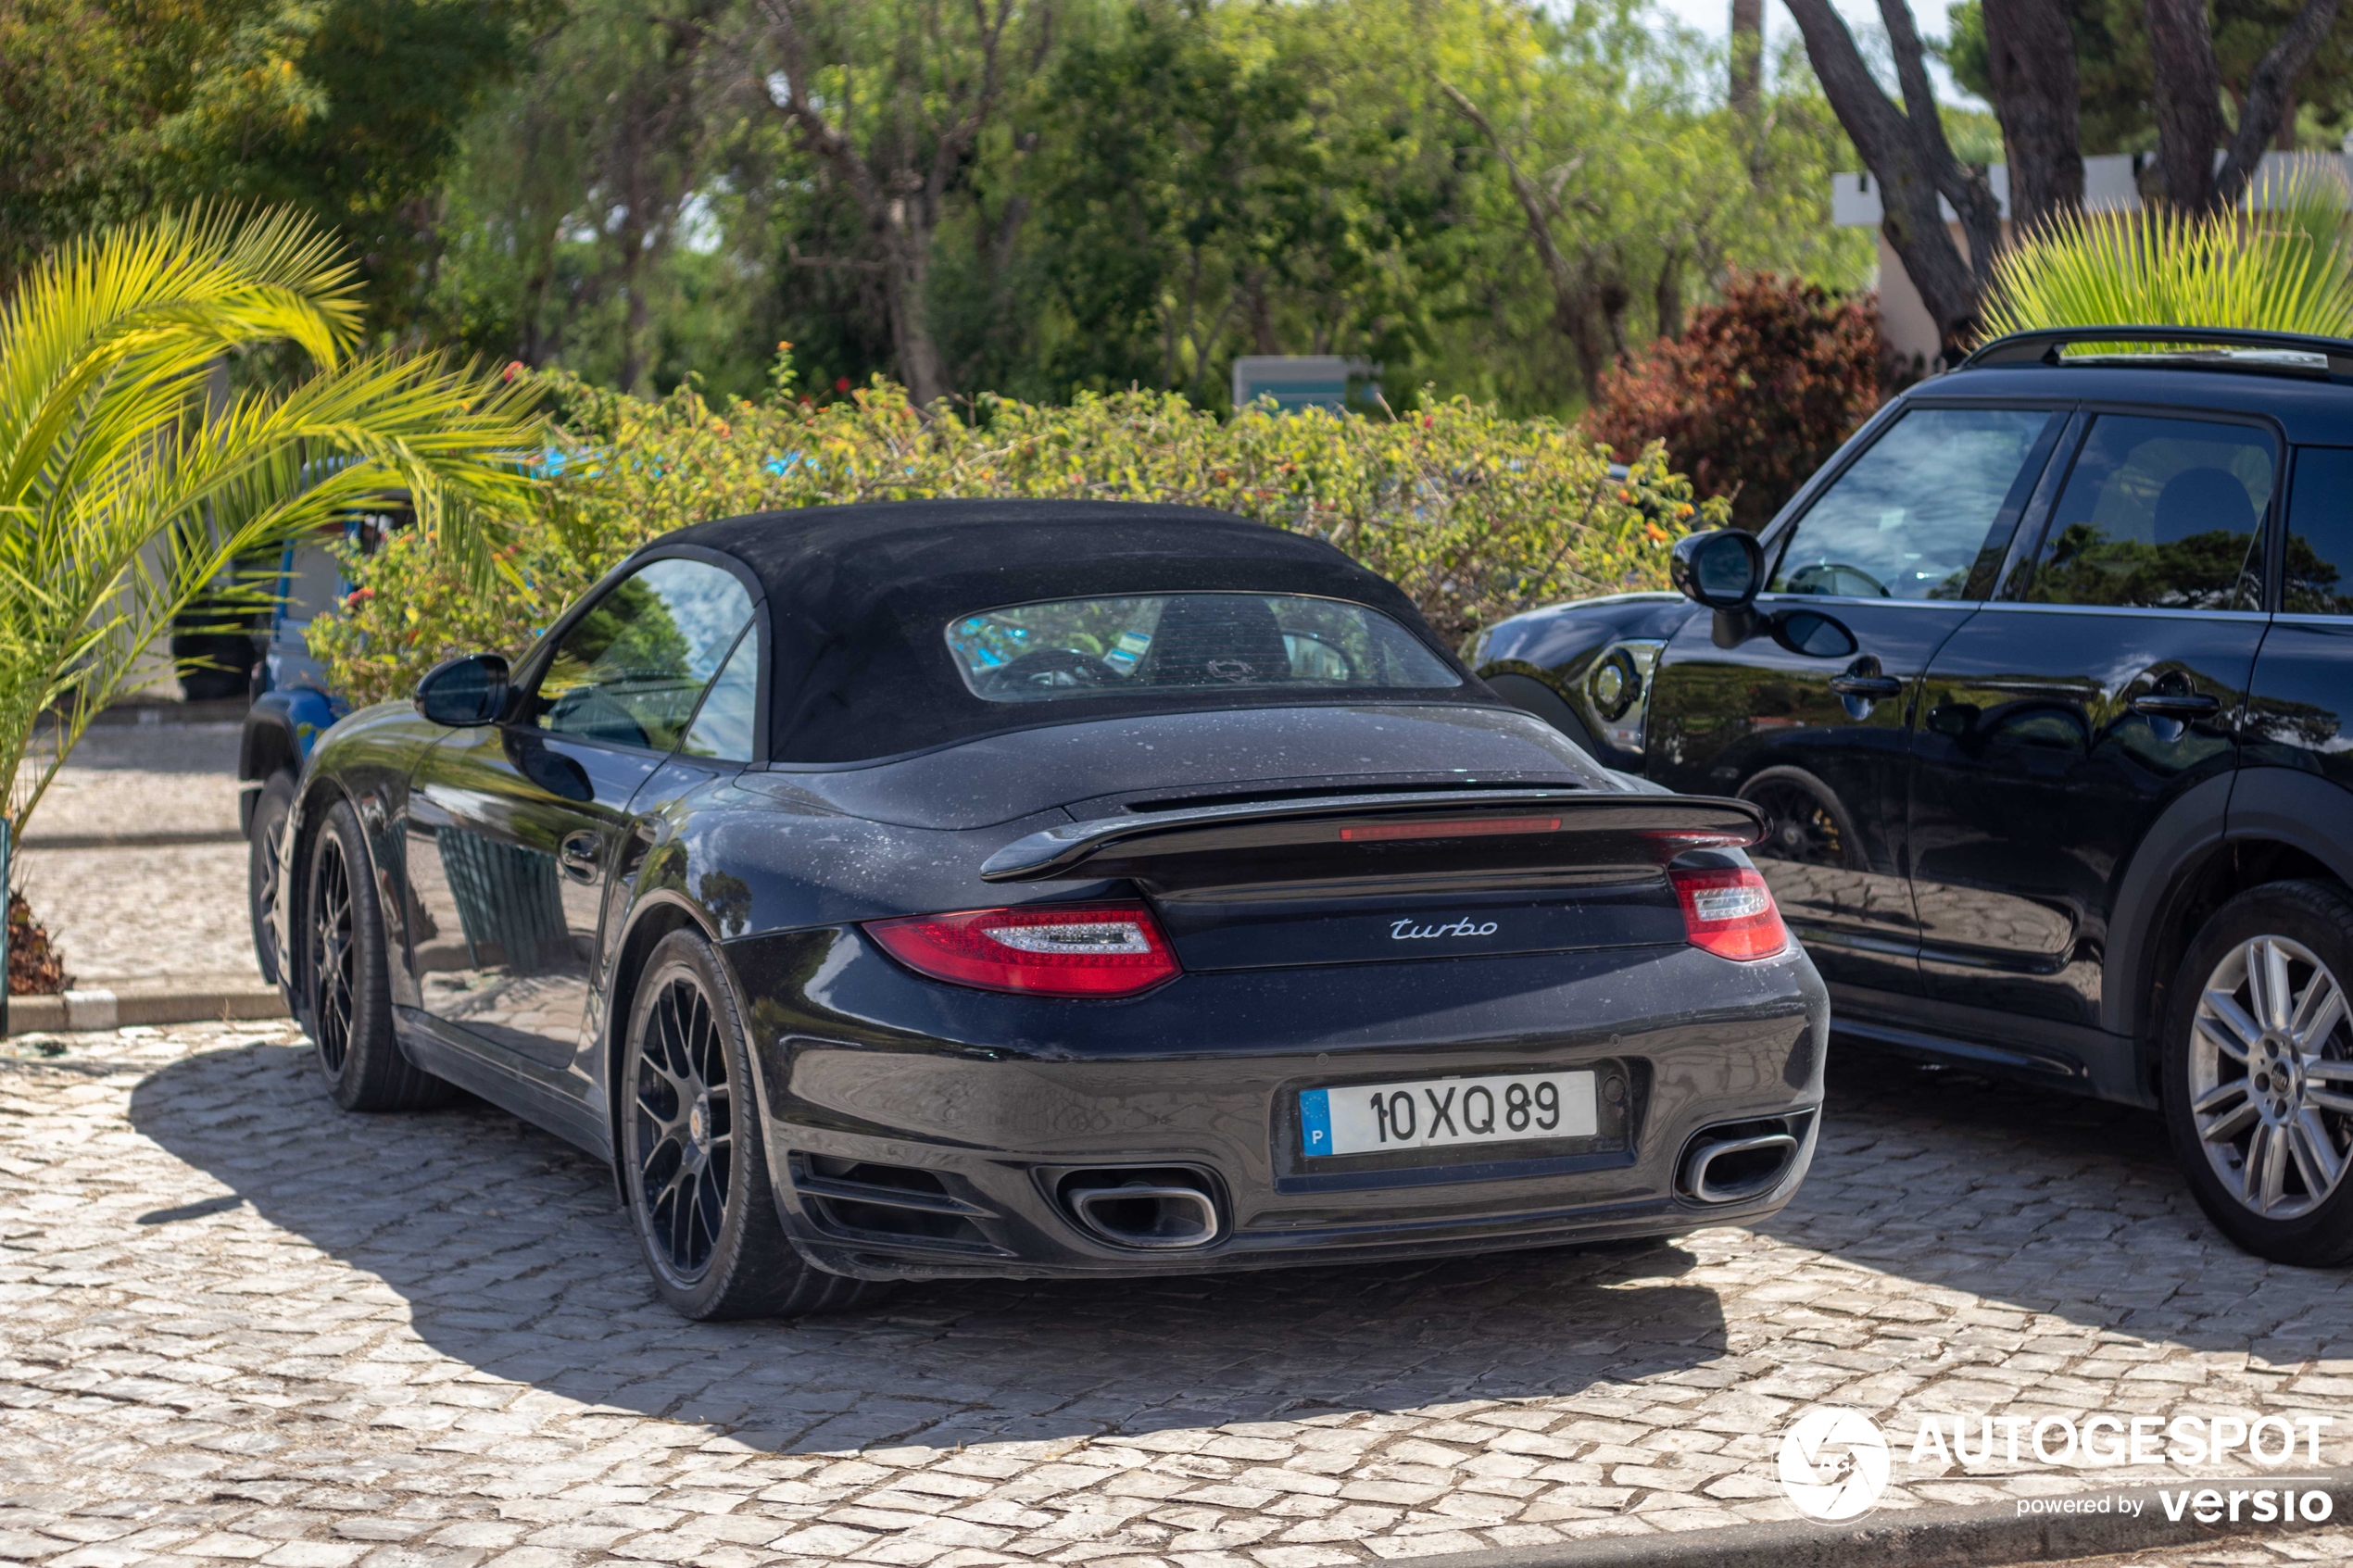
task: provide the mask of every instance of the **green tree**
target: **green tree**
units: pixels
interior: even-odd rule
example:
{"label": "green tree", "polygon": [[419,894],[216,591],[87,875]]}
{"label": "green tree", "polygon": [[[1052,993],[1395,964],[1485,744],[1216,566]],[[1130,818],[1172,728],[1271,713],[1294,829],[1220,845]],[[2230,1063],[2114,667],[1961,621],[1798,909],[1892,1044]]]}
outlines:
{"label": "green tree", "polygon": [[330,227],[357,256],[378,324],[398,327],[409,318],[433,263],[434,202],[469,117],[485,90],[511,74],[526,56],[527,31],[543,19],[552,0],[0,0],[0,277],[23,266],[35,253],[95,222],[134,217],[154,203],[242,198],[297,208]]}

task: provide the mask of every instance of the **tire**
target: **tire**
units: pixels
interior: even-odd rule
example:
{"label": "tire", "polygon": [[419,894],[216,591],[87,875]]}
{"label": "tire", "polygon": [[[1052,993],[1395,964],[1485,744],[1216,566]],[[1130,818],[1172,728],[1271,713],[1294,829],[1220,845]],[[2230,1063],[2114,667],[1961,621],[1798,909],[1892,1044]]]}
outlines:
{"label": "tire", "polygon": [[2175,977],[2166,1011],[2162,1065],[2164,1114],[2176,1156],[2195,1197],[2217,1227],[2243,1249],[2280,1263],[2323,1268],[2353,1259],[2353,1026],[2347,1010],[2353,975],[2353,898],[2329,884],[2299,881],[2264,884],[2235,897],[2215,912],[2192,943]]}
{"label": "tire", "polygon": [[410,1063],[396,1039],[390,1008],[384,929],[363,831],[349,802],[336,801],[311,844],[304,903],[301,983],[306,988],[309,1025],[317,1060],[338,1106],[354,1112],[412,1111],[447,1102],[451,1086]]}
{"label": "tire", "polygon": [[248,858],[248,890],[249,916],[255,952],[265,983],[275,985],[283,982],[277,947],[269,917],[279,888],[281,839],[294,799],[296,782],[291,772],[273,773],[258,792],[251,822]]}
{"label": "tire", "polygon": [[849,1310],[883,1293],[878,1286],[819,1271],[800,1257],[778,1220],[741,1013],[714,951],[698,933],[682,929],[664,937],[650,955],[635,993],[623,1055],[618,1148],[633,1225],[660,1297],[679,1314],[698,1321],[802,1316]]}

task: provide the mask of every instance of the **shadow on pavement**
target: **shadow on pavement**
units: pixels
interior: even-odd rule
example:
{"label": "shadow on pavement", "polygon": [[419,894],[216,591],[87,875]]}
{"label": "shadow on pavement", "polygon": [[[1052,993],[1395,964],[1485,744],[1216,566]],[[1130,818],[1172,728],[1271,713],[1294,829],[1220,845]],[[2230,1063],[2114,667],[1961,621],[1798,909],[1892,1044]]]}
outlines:
{"label": "shadow on pavement", "polygon": [[[1561,1398],[1606,1381],[1653,1378],[1699,1367],[1725,1354],[1725,1321],[1715,1291],[1677,1282],[1692,1260],[1680,1249],[1522,1252],[1403,1266],[1272,1271],[1212,1278],[1105,1283],[963,1282],[908,1287],[870,1313],[795,1323],[699,1325],[678,1320],[654,1299],[606,1168],[505,1113],[479,1104],[411,1117],[346,1117],[327,1099],[306,1048],[257,1045],[184,1058],[138,1085],[130,1110],[139,1132],[227,1186],[263,1217],[398,1295],[428,1345],[475,1368],[596,1406],[725,1425],[754,1447],[807,1450],[1077,1437],[1361,1411],[1429,1411],[1452,1401]],[[381,1301],[383,1288],[329,1265],[282,1288]],[[204,1283],[220,1311],[268,1283],[239,1279],[230,1255]],[[162,1226],[234,1205],[200,1203],[139,1216]]]}
{"label": "shadow on pavement", "polygon": [[2341,1272],[2286,1268],[2239,1251],[2202,1214],[2179,1173],[2158,1114],[1937,1066],[1842,1042],[1832,1045],[1825,1135],[1807,1182],[1787,1210],[1755,1228],[1774,1240],[1834,1255],[1841,1262],[1970,1294],[1993,1304],[2055,1315],[2077,1325],[2284,1363],[2342,1354],[2353,1340],[2353,1300]]}

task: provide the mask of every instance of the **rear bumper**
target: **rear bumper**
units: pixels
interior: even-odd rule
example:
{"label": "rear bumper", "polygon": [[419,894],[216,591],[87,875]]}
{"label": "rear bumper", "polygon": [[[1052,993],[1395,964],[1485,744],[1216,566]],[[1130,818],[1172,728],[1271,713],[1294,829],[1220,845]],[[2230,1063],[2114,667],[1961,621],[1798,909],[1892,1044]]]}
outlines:
{"label": "rear bumper", "polygon": [[[1742,965],[1680,946],[1187,975],[1146,997],[1117,1002],[1071,1002],[989,994],[913,977],[849,929],[743,939],[725,947],[750,1005],[761,1104],[780,1217],[798,1246],[820,1268],[865,1278],[1154,1274],[1400,1259],[1663,1234],[1764,1218],[1789,1201],[1811,1160],[1830,1011],[1824,988],[1801,951]],[[1308,1160],[1300,1151],[1297,1092],[1328,1085],[1583,1068],[1619,1089],[1596,1138]],[[1205,1246],[1144,1249],[1090,1235],[1065,1197],[1072,1180],[1123,1169],[1189,1172],[1216,1201],[1219,1231]],[[1733,1202],[1703,1203],[1678,1186],[1679,1160],[1704,1128],[1778,1118],[1799,1144],[1779,1178]]]}

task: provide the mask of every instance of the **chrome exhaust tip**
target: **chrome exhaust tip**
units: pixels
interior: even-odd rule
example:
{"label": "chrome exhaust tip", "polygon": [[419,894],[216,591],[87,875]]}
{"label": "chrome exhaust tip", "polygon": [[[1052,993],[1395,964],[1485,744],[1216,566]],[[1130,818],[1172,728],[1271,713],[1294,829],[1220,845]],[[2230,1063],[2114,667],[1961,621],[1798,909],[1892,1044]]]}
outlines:
{"label": "chrome exhaust tip", "polygon": [[1719,1205],[1755,1198],[1775,1188],[1788,1174],[1800,1156],[1804,1121],[1800,1118],[1774,1118],[1705,1128],[1690,1141],[1679,1164],[1678,1188],[1686,1198],[1704,1204]]}
{"label": "chrome exhaust tip", "polygon": [[1066,1210],[1082,1228],[1098,1239],[1124,1248],[1167,1250],[1200,1248],[1216,1241],[1223,1232],[1217,1203],[1204,1178],[1189,1171],[1159,1169],[1147,1171],[1097,1171],[1077,1173],[1061,1183],[1061,1198]]}

